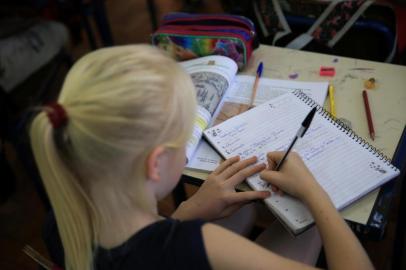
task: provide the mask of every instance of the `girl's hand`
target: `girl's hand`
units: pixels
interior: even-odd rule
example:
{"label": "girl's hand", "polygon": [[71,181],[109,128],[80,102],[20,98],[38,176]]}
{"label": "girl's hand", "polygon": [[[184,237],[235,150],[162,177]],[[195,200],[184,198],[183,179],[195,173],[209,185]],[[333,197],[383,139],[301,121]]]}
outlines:
{"label": "girl's hand", "polygon": [[322,191],[322,189],[312,174],[308,169],[298,154],[294,152],[289,153],[289,154],[283,165],[282,169],[278,172],[273,170],[283,157],[286,152],[271,152],[267,154],[268,164],[268,169],[261,172],[260,177],[271,184],[273,191],[279,189],[304,201],[312,193]]}
{"label": "girl's hand", "polygon": [[235,187],[247,178],[265,169],[265,164],[254,165],[257,161],[257,157],[252,157],[248,159],[240,161],[238,156],[226,160],[222,163],[209,175],[207,179],[195,194],[186,201],[182,203],[173,215],[174,218],[185,219],[201,218],[207,220],[214,220],[229,216],[245,204],[257,199],[264,199],[271,195],[269,191],[256,191],[236,192]]}

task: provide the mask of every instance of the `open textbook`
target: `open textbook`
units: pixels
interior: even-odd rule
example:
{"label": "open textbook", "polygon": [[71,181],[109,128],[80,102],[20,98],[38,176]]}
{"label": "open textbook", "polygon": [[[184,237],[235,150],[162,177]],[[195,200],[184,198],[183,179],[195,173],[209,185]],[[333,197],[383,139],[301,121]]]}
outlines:
{"label": "open textbook", "polygon": [[[243,112],[247,110],[250,99],[255,78],[254,76],[240,75],[236,75],[237,70],[237,66],[233,60],[223,56],[208,56],[183,62],[181,64],[191,76],[197,92],[198,109],[198,113],[192,137],[189,141],[186,150],[186,154],[188,161],[187,168],[202,171],[213,171],[221,161],[221,157],[205,142],[201,138],[204,129],[219,123]],[[328,82],[305,82],[297,81],[268,79],[263,77],[259,83],[254,104],[256,106],[282,94],[299,90],[304,92],[322,105],[327,95]]]}
{"label": "open textbook", "polygon": [[[244,159],[254,155],[258,157],[259,162],[266,162],[266,153],[270,151],[285,151],[296,133],[306,115],[313,107],[317,106],[317,112],[305,136],[297,142],[293,149],[299,154],[318,182],[328,194],[336,208],[340,210],[398,175],[400,171],[393,166],[387,158],[376,149],[349,129],[345,128],[343,124],[332,119],[328,113],[314,101],[301,91],[282,95],[211,128],[205,130],[204,135],[210,143],[225,159],[237,155]],[[281,196],[276,193],[272,192],[272,196],[265,199],[265,203],[293,234],[299,234],[314,222],[311,214],[303,203],[296,199],[287,195]],[[258,174],[247,178],[248,184],[255,190],[271,190],[268,184],[259,178]]]}
{"label": "open textbook", "polygon": [[197,97],[198,109],[192,136],[189,140],[186,147],[186,156],[188,161],[190,161],[202,137],[203,132],[209,125],[215,113],[227,90],[230,86],[236,74],[238,67],[236,63],[230,58],[222,56],[208,56],[186,61],[180,63],[190,75],[197,92]]}

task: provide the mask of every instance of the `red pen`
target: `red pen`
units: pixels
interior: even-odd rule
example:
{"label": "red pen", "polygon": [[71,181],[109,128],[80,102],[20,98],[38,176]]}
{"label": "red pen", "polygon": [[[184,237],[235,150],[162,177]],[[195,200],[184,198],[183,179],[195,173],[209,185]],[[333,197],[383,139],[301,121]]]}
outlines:
{"label": "red pen", "polygon": [[362,94],[363,96],[365,110],[367,118],[368,125],[370,137],[371,137],[373,141],[375,138],[375,133],[373,125],[371,112],[368,99],[367,91],[365,90],[364,89]]}

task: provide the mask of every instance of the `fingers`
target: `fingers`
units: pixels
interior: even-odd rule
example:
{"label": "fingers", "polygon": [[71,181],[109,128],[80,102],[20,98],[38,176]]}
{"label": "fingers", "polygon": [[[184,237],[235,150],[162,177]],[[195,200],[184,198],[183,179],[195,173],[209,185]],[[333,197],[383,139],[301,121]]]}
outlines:
{"label": "fingers", "polygon": [[286,152],[280,151],[274,151],[276,152],[271,152],[267,153],[267,158],[269,169],[271,170],[275,169],[277,165],[283,157],[285,153]]}
{"label": "fingers", "polygon": [[271,194],[269,191],[247,191],[243,192],[238,192],[230,194],[227,198],[227,203],[230,204],[236,204],[245,203],[249,202],[253,200],[264,199],[268,198]]}
{"label": "fingers", "polygon": [[216,175],[220,174],[227,168],[231,165],[240,160],[239,156],[237,156],[227,159],[220,164],[213,172],[214,175]]}
{"label": "fingers", "polygon": [[247,167],[239,171],[232,176],[230,178],[228,181],[229,184],[234,187],[244,181],[246,178],[251,176],[262,171],[266,168],[266,165],[263,163]]}
{"label": "fingers", "polygon": [[219,175],[225,179],[227,179],[232,176],[251,165],[257,162],[257,158],[255,156],[238,162],[235,162],[230,165],[220,173],[221,174]]}
{"label": "fingers", "polygon": [[265,181],[269,183],[274,186],[278,187],[282,185],[283,183],[282,175],[280,172],[276,171],[265,170],[260,173],[260,178]]}

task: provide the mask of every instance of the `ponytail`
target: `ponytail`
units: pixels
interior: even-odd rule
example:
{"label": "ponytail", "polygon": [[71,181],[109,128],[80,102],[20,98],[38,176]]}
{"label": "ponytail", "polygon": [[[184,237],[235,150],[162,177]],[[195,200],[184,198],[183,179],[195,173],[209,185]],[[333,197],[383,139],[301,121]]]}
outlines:
{"label": "ponytail", "polygon": [[32,123],[30,131],[31,143],[34,155],[46,190],[54,210],[59,232],[64,249],[65,261],[65,269],[92,269],[92,254],[93,246],[97,234],[96,229],[97,214],[90,200],[79,183],[80,180],[67,165],[67,162],[63,159],[56,146],[54,138],[55,130],[52,126],[46,114],[42,111],[36,117]]}

